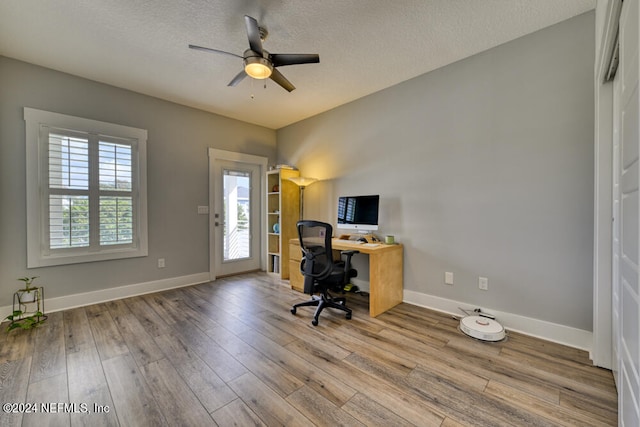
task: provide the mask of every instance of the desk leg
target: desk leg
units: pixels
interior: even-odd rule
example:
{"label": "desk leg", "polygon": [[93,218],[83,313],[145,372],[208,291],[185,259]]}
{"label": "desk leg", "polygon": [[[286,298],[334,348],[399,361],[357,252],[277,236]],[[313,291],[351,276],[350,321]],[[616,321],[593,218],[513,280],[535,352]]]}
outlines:
{"label": "desk leg", "polygon": [[403,248],[399,246],[397,250],[377,254],[373,253],[369,255],[370,269],[370,299],[369,303],[370,309],[370,316],[375,317],[397,305],[402,302],[403,294]]}

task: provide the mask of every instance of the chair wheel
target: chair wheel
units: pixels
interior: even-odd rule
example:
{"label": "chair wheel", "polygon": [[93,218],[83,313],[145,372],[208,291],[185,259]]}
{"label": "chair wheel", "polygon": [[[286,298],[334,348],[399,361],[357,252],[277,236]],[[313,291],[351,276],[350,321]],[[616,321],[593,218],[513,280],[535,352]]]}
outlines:
{"label": "chair wheel", "polygon": [[294,307],[290,310],[293,315],[297,314],[296,313],[296,308]]}
{"label": "chair wheel", "polygon": [[351,313],[347,313],[345,317],[347,318],[345,319],[350,319],[352,318],[352,314]]}
{"label": "chair wheel", "polygon": [[313,319],[311,323],[312,323],[313,326],[317,326],[318,325],[318,321],[317,319]]}

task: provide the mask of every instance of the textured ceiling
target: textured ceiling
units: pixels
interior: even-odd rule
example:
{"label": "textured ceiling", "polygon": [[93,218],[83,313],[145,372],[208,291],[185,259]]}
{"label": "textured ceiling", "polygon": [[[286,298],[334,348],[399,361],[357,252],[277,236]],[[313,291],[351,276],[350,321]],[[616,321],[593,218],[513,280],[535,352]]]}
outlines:
{"label": "textured ceiling", "polygon": [[[356,0],[0,0],[0,55],[14,58],[248,122],[276,129],[338,106],[593,9],[595,0]],[[188,43],[241,54],[248,46],[243,18],[245,14],[255,17],[270,33],[263,47],[272,53],[319,53],[321,63],[282,67],[278,69],[298,88],[290,94],[268,79],[265,90],[263,82],[247,78],[236,87],[227,87],[228,82],[242,69],[242,59],[187,49]]]}

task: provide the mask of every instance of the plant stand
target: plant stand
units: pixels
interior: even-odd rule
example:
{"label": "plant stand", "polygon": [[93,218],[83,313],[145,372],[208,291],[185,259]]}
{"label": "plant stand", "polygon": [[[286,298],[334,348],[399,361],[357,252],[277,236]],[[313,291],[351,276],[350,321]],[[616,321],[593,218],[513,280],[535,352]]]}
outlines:
{"label": "plant stand", "polygon": [[47,315],[45,315],[44,302],[44,287],[38,287],[30,291],[36,295],[33,301],[21,301],[20,292],[15,292],[13,298],[13,314],[7,317],[11,321],[7,329],[8,330],[17,329],[15,328],[29,329],[39,325],[47,319]]}

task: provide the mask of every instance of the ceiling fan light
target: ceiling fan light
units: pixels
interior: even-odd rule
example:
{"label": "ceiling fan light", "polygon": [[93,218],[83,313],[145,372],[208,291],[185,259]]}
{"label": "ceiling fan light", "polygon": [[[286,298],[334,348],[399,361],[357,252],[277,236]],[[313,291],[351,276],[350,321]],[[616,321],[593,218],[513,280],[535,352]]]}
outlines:
{"label": "ceiling fan light", "polygon": [[255,79],[266,79],[270,77],[272,73],[273,67],[269,61],[264,58],[260,57],[249,57],[245,59],[245,72],[251,77]]}

